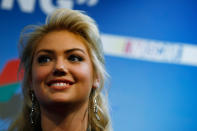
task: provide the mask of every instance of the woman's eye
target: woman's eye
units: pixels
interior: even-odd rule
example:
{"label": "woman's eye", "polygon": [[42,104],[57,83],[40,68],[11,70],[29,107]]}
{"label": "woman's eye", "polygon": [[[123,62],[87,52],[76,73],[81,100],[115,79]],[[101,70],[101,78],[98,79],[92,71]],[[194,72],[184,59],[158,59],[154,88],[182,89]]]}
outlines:
{"label": "woman's eye", "polygon": [[51,61],[51,58],[49,56],[41,55],[43,56],[39,56],[37,60],[39,64],[43,64]]}
{"label": "woman's eye", "polygon": [[68,61],[69,60],[73,62],[78,62],[83,61],[83,58],[79,56],[75,55],[71,55],[68,57]]}

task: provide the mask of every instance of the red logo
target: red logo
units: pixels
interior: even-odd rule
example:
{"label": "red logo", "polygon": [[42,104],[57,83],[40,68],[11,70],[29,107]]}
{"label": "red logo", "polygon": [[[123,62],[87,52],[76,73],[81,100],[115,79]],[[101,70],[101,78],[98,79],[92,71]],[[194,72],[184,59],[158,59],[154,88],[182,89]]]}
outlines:
{"label": "red logo", "polygon": [[18,73],[19,65],[20,65],[20,61],[19,59],[16,59],[8,61],[0,74],[0,87],[6,85],[14,83],[18,83],[21,79],[22,80],[23,75],[21,74],[23,73]]}

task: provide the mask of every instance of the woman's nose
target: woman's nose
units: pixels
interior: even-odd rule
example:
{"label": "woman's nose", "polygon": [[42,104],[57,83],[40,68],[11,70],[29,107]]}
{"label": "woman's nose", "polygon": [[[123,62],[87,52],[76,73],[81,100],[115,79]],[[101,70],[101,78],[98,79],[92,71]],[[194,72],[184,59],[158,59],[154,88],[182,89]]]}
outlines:
{"label": "woman's nose", "polygon": [[58,76],[63,76],[67,74],[67,71],[66,66],[63,59],[58,59],[55,64],[53,75]]}

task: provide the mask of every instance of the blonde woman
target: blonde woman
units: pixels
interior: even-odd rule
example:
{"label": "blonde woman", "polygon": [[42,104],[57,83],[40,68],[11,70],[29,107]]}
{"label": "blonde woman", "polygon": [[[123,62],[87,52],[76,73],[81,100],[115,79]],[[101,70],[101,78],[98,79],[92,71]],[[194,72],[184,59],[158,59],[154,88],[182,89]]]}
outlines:
{"label": "blonde woman", "polygon": [[78,11],[66,9],[58,9],[49,16],[46,21],[46,24],[41,26],[35,26],[31,29],[31,33],[29,30],[21,35],[19,46],[20,52],[21,66],[24,70],[24,78],[22,87],[24,98],[23,109],[19,116],[13,123],[9,129],[11,131],[15,130],[20,131],[90,131],[111,131],[111,127],[106,98],[101,92],[104,86],[104,82],[107,74],[104,67],[104,59],[102,45],[97,27],[94,21],[88,16]]}

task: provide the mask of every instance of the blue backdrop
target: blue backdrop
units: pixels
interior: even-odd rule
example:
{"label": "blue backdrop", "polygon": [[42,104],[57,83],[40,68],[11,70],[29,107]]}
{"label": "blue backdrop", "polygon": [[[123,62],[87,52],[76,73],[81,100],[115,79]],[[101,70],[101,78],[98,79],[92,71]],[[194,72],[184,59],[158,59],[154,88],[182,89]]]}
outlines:
{"label": "blue backdrop", "polygon": [[[197,25],[197,1],[193,0],[133,0],[45,0],[0,0],[0,38],[1,42],[0,55],[0,72],[2,72],[4,67],[7,62],[18,57],[17,49],[17,45],[20,33],[24,26],[31,24],[37,24],[44,23],[45,17],[53,9],[60,7],[66,7],[81,10],[85,10],[87,14],[95,19],[102,34],[109,34],[114,36],[133,37],[151,40],[167,41],[172,44],[177,43],[186,43],[195,47],[197,46]],[[168,63],[162,63],[155,61],[123,57],[119,57],[112,55],[106,53],[106,67],[111,77],[110,82],[109,98],[110,102],[113,127],[115,131],[197,131],[197,85],[197,65],[188,65]],[[7,118],[0,114],[0,130],[6,130],[11,118]],[[3,105],[10,100],[0,102],[0,113],[3,113]],[[192,57],[197,59],[197,55]],[[67,4],[62,6],[63,2]]]}

